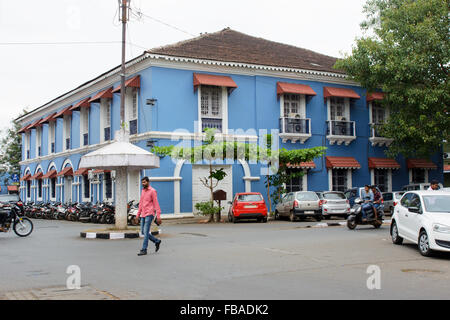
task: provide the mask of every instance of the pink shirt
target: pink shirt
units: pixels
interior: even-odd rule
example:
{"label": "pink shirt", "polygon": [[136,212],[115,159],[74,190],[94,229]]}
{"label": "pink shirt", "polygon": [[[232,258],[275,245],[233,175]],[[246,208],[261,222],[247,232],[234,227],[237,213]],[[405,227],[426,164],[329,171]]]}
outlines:
{"label": "pink shirt", "polygon": [[148,186],[148,188],[142,190],[137,217],[142,217],[144,218],[151,215],[155,215],[154,214],[156,210],[157,216],[157,218],[160,218],[160,214],[161,212],[159,204],[157,198],[157,193],[155,189],[154,189],[150,186]]}

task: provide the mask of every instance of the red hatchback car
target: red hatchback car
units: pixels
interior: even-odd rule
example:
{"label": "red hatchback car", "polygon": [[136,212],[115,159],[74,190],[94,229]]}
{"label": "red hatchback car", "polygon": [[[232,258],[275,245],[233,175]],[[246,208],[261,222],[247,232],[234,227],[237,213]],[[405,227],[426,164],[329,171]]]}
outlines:
{"label": "red hatchback car", "polygon": [[228,214],[228,221],[236,223],[239,219],[256,219],[260,222],[267,223],[267,208],[263,196],[259,193],[237,193],[234,198],[233,202],[230,202],[231,205]]}

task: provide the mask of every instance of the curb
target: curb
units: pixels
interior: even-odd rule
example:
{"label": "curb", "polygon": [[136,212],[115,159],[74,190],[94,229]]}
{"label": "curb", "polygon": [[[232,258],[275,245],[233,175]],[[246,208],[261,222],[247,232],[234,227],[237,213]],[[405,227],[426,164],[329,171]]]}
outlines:
{"label": "curb", "polygon": [[[125,239],[133,239],[142,238],[145,237],[138,232],[124,233],[115,232],[105,233],[85,232],[81,232],[80,235],[81,238],[90,239],[114,240]],[[159,235],[161,234],[161,230],[157,231],[153,231],[150,233],[154,236]]]}

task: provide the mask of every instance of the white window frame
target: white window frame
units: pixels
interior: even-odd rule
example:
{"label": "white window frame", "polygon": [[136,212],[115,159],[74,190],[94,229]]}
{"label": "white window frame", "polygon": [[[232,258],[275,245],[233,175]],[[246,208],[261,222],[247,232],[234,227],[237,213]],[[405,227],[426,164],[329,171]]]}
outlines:
{"label": "white window frame", "polygon": [[[373,110],[374,106],[373,105],[373,101],[369,102],[369,124],[376,124],[374,123],[373,114]],[[390,115],[390,110],[389,108],[377,107],[384,109],[384,118],[385,122],[387,121]]]}
{"label": "white window frame", "polygon": [[[222,118],[222,134],[228,134],[228,88],[226,87],[219,87],[222,88],[221,104],[222,114],[221,120]],[[202,88],[201,84],[198,88],[198,124],[197,133],[202,133],[202,119],[201,104]]]}
{"label": "white window frame", "polygon": [[42,130],[40,126],[36,127],[36,158],[39,157],[39,146],[41,149],[41,157],[42,155]]}
{"label": "white window frame", "polygon": [[299,113],[301,119],[306,119],[306,95],[298,94],[284,94],[280,96],[280,118],[288,118],[291,112],[290,112],[286,115],[284,111],[284,104],[286,100],[286,96],[299,96],[299,106],[298,115]]}
{"label": "white window frame", "polygon": [[[344,116],[346,120],[342,120],[350,122],[350,98],[335,98],[338,99],[344,99],[344,107],[343,118]],[[331,102],[334,97],[331,97],[327,98],[327,117],[328,121],[332,121],[331,116],[331,108],[332,110]],[[335,120],[338,121],[340,120]]]}
{"label": "white window frame", "polygon": [[[26,131],[25,134],[24,148],[25,148],[24,152],[24,156],[25,160],[28,160],[27,154],[30,149],[31,139],[31,131]],[[31,157],[31,150],[30,152],[30,159]]]}
{"label": "white window frame", "polygon": [[[139,132],[139,126],[138,128],[139,123],[138,119],[139,115],[139,92],[138,88],[126,88],[125,106],[125,123],[129,126],[130,121],[137,120],[137,132]],[[134,115],[133,112],[134,104],[136,108],[136,112]],[[129,130],[131,130],[131,127],[129,127]]]}
{"label": "white window frame", "polygon": [[[71,128],[72,116],[70,115],[64,115],[63,120],[63,151],[69,150],[71,149],[67,149],[66,144],[66,139],[71,139]],[[71,146],[72,145],[72,141],[70,141]]]}
{"label": "white window frame", "polygon": [[[333,170],[337,169],[341,169],[339,168],[336,168],[332,169],[328,169],[328,174],[329,190],[332,191],[337,191],[333,189]],[[346,189],[351,189],[352,187],[352,179],[353,169],[348,169],[342,168],[345,170],[347,170],[347,184]]]}
{"label": "white window frame", "polygon": [[[393,174],[392,169],[386,169],[387,175],[387,190],[384,192],[392,192],[392,181]],[[370,169],[371,181],[371,185],[375,185],[375,169]]]}
{"label": "white window frame", "polygon": [[52,143],[55,143],[55,152],[53,153],[56,153],[56,121],[50,121],[48,124],[48,137],[49,141],[48,146],[48,154],[52,154],[52,150],[51,147]]}
{"label": "white window frame", "polygon": [[84,134],[88,134],[88,146],[89,144],[89,108],[82,108],[84,107],[80,108],[80,147],[84,147]]}
{"label": "white window frame", "polygon": [[[49,193],[49,198],[51,202],[56,202],[57,194],[58,190],[58,177],[53,178],[55,179],[54,193],[55,195],[56,196],[52,197],[52,191],[53,189],[52,184],[52,180],[50,177],[48,180],[49,189],[48,187]],[[56,168],[53,168],[49,170],[56,170]]]}
{"label": "white window frame", "polygon": [[115,184],[115,179],[113,179],[113,171],[110,172],[111,180],[111,198],[107,198],[106,195],[106,181],[105,177],[106,173],[104,172],[103,171],[102,185],[103,201],[105,201],[111,203],[114,201],[114,197],[115,193],[114,194]]}
{"label": "white window frame", "polygon": [[[425,169],[424,167],[423,171],[424,169],[424,176],[425,182],[423,183],[429,183],[429,169]],[[417,182],[413,182],[413,169],[409,169],[409,184],[415,183]]]}
{"label": "white window frame", "polygon": [[79,177],[80,181],[81,189],[82,194],[81,195],[82,202],[89,202],[91,201],[92,189],[92,184],[89,178],[89,176],[87,176],[86,175],[89,186],[89,196],[87,199],[85,196],[85,184],[84,180],[85,176],[83,175]]}
{"label": "white window frame", "polygon": [[[101,98],[100,103],[100,141],[101,143],[105,142],[104,129],[109,127],[110,129],[111,127],[111,99],[103,98]],[[112,139],[112,130],[110,130],[110,139]],[[107,110],[109,109],[109,120],[108,118],[108,114]]]}

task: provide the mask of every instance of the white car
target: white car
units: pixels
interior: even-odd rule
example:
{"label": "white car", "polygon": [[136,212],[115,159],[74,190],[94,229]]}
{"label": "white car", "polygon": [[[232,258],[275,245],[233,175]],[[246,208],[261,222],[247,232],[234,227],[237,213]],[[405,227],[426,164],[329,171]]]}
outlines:
{"label": "white car", "polygon": [[423,256],[431,256],[434,250],[439,251],[450,252],[450,192],[442,191],[412,191],[405,193],[399,203],[395,207],[391,225],[391,235],[393,243],[399,245],[403,243],[403,240],[407,240],[417,244],[420,252]]}

